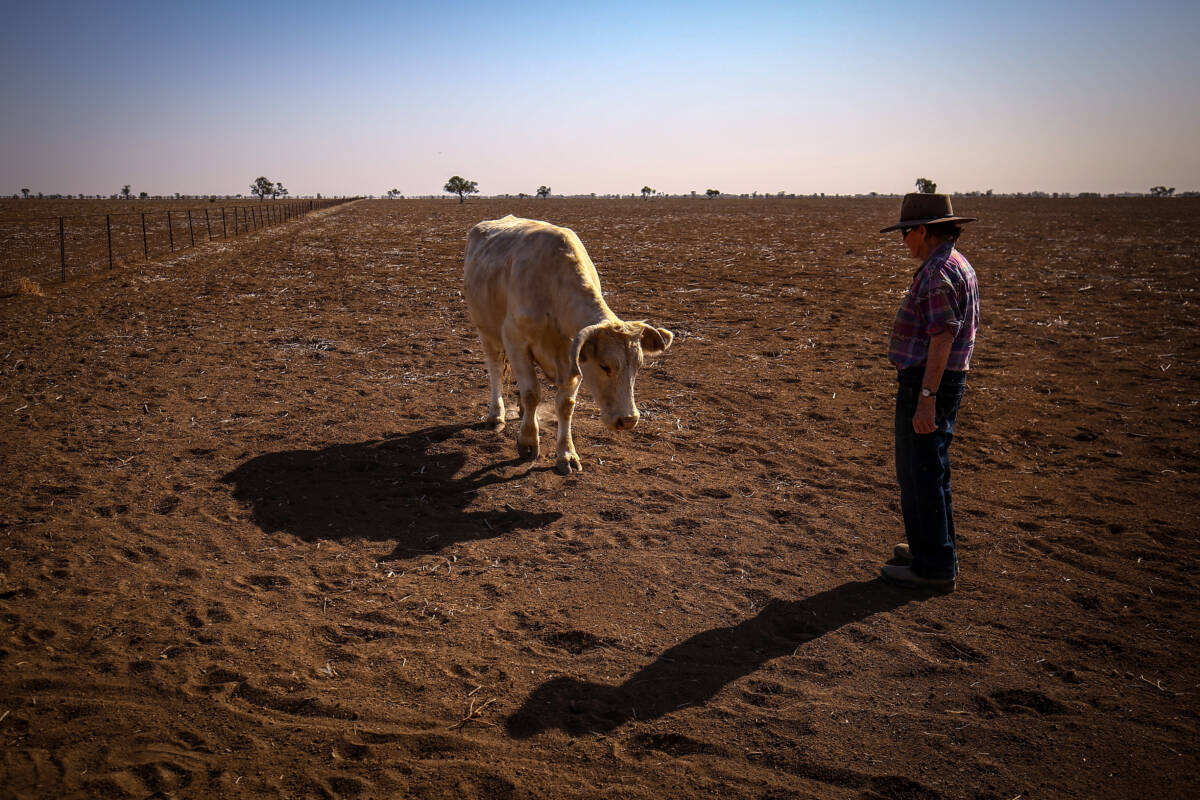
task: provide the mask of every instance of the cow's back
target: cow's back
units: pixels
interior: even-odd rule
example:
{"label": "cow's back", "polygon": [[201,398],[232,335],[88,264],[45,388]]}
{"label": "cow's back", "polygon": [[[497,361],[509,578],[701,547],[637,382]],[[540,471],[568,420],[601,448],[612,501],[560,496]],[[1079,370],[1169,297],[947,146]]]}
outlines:
{"label": "cow's back", "polygon": [[541,221],[510,217],[480,222],[469,232],[464,271],[464,294],[472,320],[482,333],[497,337],[506,317],[543,318],[556,316],[556,310],[565,302],[604,303],[600,294],[598,276],[580,241],[573,231]]}

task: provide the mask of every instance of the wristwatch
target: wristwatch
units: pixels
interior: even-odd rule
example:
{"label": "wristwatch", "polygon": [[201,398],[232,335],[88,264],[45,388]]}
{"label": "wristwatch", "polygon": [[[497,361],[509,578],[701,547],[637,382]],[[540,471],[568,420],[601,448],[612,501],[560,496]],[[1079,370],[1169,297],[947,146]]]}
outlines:
{"label": "wristwatch", "polygon": [[936,391],[932,390],[928,387],[922,387],[921,392],[921,397],[923,398],[936,397]]}

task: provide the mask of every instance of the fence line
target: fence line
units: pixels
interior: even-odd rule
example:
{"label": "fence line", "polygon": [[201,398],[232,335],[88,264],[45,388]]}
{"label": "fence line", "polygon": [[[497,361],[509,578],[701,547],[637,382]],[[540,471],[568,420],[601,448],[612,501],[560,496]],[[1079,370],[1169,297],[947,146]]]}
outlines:
{"label": "fence line", "polygon": [[94,270],[143,261],[195,247],[197,231],[202,221],[201,240],[230,239],[298,218],[319,209],[338,205],[356,198],[276,201],[220,208],[220,231],[213,231],[215,209],[203,208],[203,219],[191,209],[168,209],[163,211],[65,215],[4,222],[0,220],[0,292],[12,291],[23,278],[37,282],[62,281]]}

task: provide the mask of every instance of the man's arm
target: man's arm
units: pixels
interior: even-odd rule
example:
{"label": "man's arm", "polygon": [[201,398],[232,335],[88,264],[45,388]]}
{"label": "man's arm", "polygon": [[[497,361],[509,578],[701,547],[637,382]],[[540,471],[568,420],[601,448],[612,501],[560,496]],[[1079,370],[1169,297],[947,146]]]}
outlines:
{"label": "man's arm", "polygon": [[[931,337],[922,385],[935,392],[939,389],[940,382],[950,355],[955,336],[952,330],[946,329]],[[914,431],[919,434],[927,434],[936,431],[936,397],[931,396],[919,398],[916,414],[912,422]]]}

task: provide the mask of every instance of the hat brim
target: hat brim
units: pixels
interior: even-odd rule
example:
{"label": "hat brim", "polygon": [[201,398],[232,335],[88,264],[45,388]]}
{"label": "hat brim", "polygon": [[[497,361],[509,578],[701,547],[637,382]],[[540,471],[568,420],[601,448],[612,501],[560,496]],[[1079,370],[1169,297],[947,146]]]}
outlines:
{"label": "hat brim", "polygon": [[905,228],[949,222],[955,222],[964,224],[976,221],[979,218],[974,218],[955,216],[942,217],[926,219],[904,220],[897,224],[880,229],[880,233],[884,233]]}

